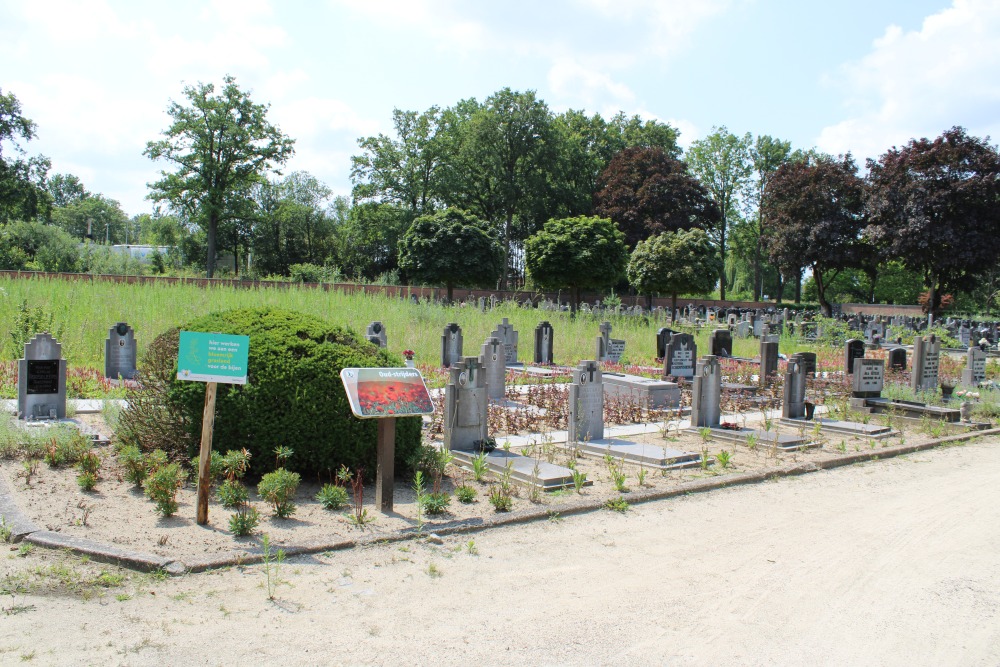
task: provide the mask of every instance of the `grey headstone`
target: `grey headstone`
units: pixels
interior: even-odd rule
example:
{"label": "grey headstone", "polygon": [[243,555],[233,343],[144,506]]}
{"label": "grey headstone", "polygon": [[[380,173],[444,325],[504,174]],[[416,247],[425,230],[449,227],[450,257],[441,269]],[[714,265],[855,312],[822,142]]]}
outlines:
{"label": "grey headstone", "polygon": [[817,356],[815,352],[799,352],[797,354],[800,358],[805,373],[815,375],[817,371]]}
{"label": "grey headstone", "polygon": [[666,352],[666,348],[674,331],[672,329],[664,327],[658,330],[656,336],[656,359],[664,359]]}
{"label": "grey headstone", "polygon": [[732,357],[732,336],[728,329],[716,329],[711,334],[709,338],[709,348],[710,356],[721,357]]}
{"label": "grey headstone", "polygon": [[963,371],[962,382],[967,385],[977,386],[985,380],[986,354],[979,346],[971,346],[967,352],[966,357],[966,367]]}
{"label": "grey headstone", "polygon": [[664,359],[663,373],[664,377],[670,376],[677,377],[694,378],[697,359],[697,345],[692,335],[678,332],[673,334],[665,352]]}
{"label": "grey headstone", "polygon": [[859,358],[854,361],[854,372],[852,376],[852,398],[873,398],[880,397],[884,384],[884,360],[880,359]]}
{"label": "grey headstone", "polygon": [[18,361],[18,418],[23,419],[64,419],[66,415],[66,361],[61,354],[61,344],[46,332],[37,334],[24,345],[24,357]]}
{"label": "grey headstone", "polygon": [[497,338],[490,336],[483,345],[479,360],[484,372],[489,398],[493,400],[502,400],[505,396],[506,362],[503,343]]}
{"label": "grey headstone", "polygon": [[442,337],[441,357],[442,361],[442,367],[448,368],[459,361],[462,357],[463,344],[461,327],[456,323],[449,323],[444,329]]}
{"label": "grey headstone", "polygon": [[783,418],[799,419],[805,416],[805,399],[807,374],[801,355],[793,354],[788,360],[784,377],[782,414]]}
{"label": "grey headstone", "polygon": [[502,323],[498,325],[495,330],[491,333],[491,336],[498,339],[504,347],[506,362],[508,366],[513,365],[518,363],[518,333],[508,321],[508,318],[503,318]]}
{"label": "grey headstone", "polygon": [[554,331],[552,325],[547,321],[543,321],[536,326],[535,333],[534,355],[533,356],[534,363],[541,364],[553,364],[553,335]]}
{"label": "grey headstone", "polygon": [[602,374],[599,364],[595,361],[581,361],[574,371],[569,393],[568,442],[574,442],[590,440],[599,440],[604,438],[604,417],[603,412],[604,392]]}
{"label": "grey headstone", "polygon": [[137,355],[136,341],[133,329],[124,322],[119,322],[109,330],[109,335],[105,342],[105,377],[112,379],[122,378],[127,379],[134,379],[136,375]]}
{"label": "grey headstone", "polygon": [[368,326],[366,330],[366,338],[370,341],[382,348],[387,348],[387,338],[385,328],[382,322],[378,321],[373,321]]}
{"label": "grey headstone", "polygon": [[891,370],[905,370],[907,366],[907,354],[905,348],[899,347],[888,350],[888,368]]}
{"label": "grey headstone", "polygon": [[448,383],[445,389],[445,402],[443,418],[444,446],[448,449],[472,450],[477,440],[485,440],[488,436],[488,412],[489,398],[486,385],[486,374],[477,357],[465,357],[450,366]]}
{"label": "grey headstone", "polygon": [[692,398],[691,421],[692,427],[719,427],[721,415],[721,371],[718,358],[710,355],[700,358],[697,364],[696,372],[692,385]]}
{"label": "grey headstone", "polygon": [[778,366],[779,343],[766,337],[762,337],[760,344],[760,365],[759,382],[762,386],[765,385],[770,377],[776,374]]}
{"label": "grey headstone", "polygon": [[911,377],[911,388],[915,391],[936,391],[939,381],[940,341],[935,335],[914,338]]}

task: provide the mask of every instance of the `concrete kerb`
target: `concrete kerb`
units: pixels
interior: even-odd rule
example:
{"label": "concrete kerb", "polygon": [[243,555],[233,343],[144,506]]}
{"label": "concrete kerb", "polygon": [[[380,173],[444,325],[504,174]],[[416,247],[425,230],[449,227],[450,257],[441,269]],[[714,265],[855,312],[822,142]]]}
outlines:
{"label": "concrete kerb", "polygon": [[[38,529],[19,512],[6,486],[0,477],[0,510],[10,526],[19,521],[31,529],[23,534],[23,539],[39,546],[71,550],[104,562],[109,562],[144,571],[162,569],[172,575],[201,572],[206,570],[261,563],[265,560],[262,552],[258,547],[247,553],[233,553],[213,558],[197,558],[180,561],[143,553],[124,550],[83,538],[77,538]],[[1000,435],[1000,427],[981,431],[975,431],[917,443],[852,454],[825,461],[797,463],[770,470],[689,481],[669,490],[648,490],[629,493],[626,497],[630,504],[638,504],[724,488],[757,483],[905,455],[992,435]],[[604,509],[605,501],[582,496],[573,502],[555,509],[527,508],[508,513],[427,526],[420,532],[414,527],[386,535],[371,534],[333,542],[318,541],[282,547],[286,558],[417,539],[431,533],[443,536],[474,533],[487,529],[591,512]]]}

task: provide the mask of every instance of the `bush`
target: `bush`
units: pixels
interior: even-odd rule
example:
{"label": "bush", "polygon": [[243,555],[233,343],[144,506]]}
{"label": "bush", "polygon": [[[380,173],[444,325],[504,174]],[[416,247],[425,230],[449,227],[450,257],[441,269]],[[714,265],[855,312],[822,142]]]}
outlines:
{"label": "bush", "polygon": [[155,503],[157,512],[166,517],[173,515],[177,510],[176,494],[185,481],[186,475],[177,463],[170,463],[162,466],[150,473],[143,483],[146,496]]}
{"label": "bush", "polygon": [[229,525],[231,532],[238,536],[248,536],[253,534],[259,524],[260,516],[257,509],[242,503],[232,515],[229,520]]}
{"label": "bush", "polygon": [[[402,359],[361,340],[354,334],[312,316],[276,309],[231,310],[208,315],[182,327],[190,331],[219,331],[250,336],[247,385],[218,385],[213,443],[220,450],[246,448],[251,454],[251,472],[259,476],[275,468],[274,448],[287,445],[296,451],[287,468],[313,477],[344,466],[376,470],[377,421],[353,418],[339,374],[344,367],[402,366]],[[157,447],[166,449],[174,460],[187,459],[196,452],[200,438],[205,389],[203,383],[178,381],[175,376],[179,333],[175,328],[152,341],[141,365],[140,386],[127,392],[128,407],[121,417],[118,439],[146,450]],[[420,417],[396,419],[396,463],[403,469],[420,444]]]}
{"label": "bush", "polygon": [[292,282],[301,283],[318,283],[323,282],[326,278],[326,271],[324,267],[308,263],[302,263],[298,264],[293,264],[289,266],[290,277]]}
{"label": "bush", "polygon": [[217,495],[224,508],[234,508],[247,501],[248,497],[248,493],[246,488],[240,481],[227,479],[222,482],[217,491]]}
{"label": "bush", "polygon": [[317,494],[316,499],[326,510],[337,510],[341,509],[347,505],[349,499],[347,490],[343,487],[332,484],[325,484]]}
{"label": "bush", "polygon": [[137,446],[133,445],[126,445],[121,448],[118,453],[118,461],[125,470],[124,477],[126,480],[137,486],[141,485],[145,479],[147,474],[147,466],[145,458]]}
{"label": "bush", "polygon": [[433,492],[424,495],[422,498],[422,509],[429,515],[439,515],[445,513],[450,503],[450,495],[446,492]]}
{"label": "bush", "polygon": [[293,498],[301,479],[298,473],[291,472],[283,468],[280,468],[264,475],[257,487],[258,493],[263,499],[272,504],[275,515],[281,518],[287,518],[295,512],[296,508]]}
{"label": "bush", "polygon": [[476,489],[468,485],[461,485],[455,489],[455,493],[460,502],[467,504],[474,502],[477,494]]}

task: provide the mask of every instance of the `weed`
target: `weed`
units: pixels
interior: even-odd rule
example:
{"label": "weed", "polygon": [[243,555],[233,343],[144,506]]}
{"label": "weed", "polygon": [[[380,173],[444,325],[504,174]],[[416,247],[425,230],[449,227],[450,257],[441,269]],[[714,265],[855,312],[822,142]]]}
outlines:
{"label": "weed", "polygon": [[637,474],[637,482],[640,487],[644,487],[646,486],[645,482],[648,472],[644,467],[640,466],[639,470]]}
{"label": "weed", "polygon": [[847,452],[847,448],[846,441],[842,439],[838,445],[836,447],[837,450],[842,453],[846,453]]}
{"label": "weed", "polygon": [[416,523],[418,535],[422,532],[424,521],[423,515],[424,511],[424,499],[426,495],[425,484],[423,477],[423,471],[417,470],[414,475],[414,481],[413,488],[415,495]]}
{"label": "weed", "polygon": [[273,552],[269,534],[265,533],[262,540],[263,557],[267,591],[269,600],[274,600],[274,594],[278,586],[283,583],[280,577],[280,569],[283,563],[285,556],[285,552],[280,548]]}
{"label": "weed", "polygon": [[259,512],[255,507],[251,506],[246,501],[238,505],[235,512],[230,516],[229,523],[230,530],[234,535],[241,536],[248,536],[253,534],[259,524],[260,518]]}
{"label": "weed", "polygon": [[587,475],[574,467],[571,471],[574,488],[578,494],[582,494],[582,490],[587,480]]}
{"label": "weed", "polygon": [[615,489],[620,493],[626,493],[630,491],[626,485],[627,477],[624,471],[624,458],[619,464],[609,464],[609,470]]}
{"label": "weed", "polygon": [[509,460],[496,483],[491,486],[489,494],[489,501],[493,506],[496,512],[503,512],[510,511],[513,506],[513,489],[511,481],[512,473],[512,464]]}
{"label": "weed", "polygon": [[136,486],[141,486],[148,473],[147,462],[139,447],[135,445],[125,445],[117,452],[118,460],[125,470],[124,477],[125,479]]}
{"label": "weed", "polygon": [[465,504],[468,504],[474,502],[477,495],[476,489],[468,485],[463,484],[455,489],[455,494],[459,501]]}
{"label": "weed", "polygon": [[706,443],[712,441],[712,433],[711,428],[707,427],[700,427],[698,431],[700,438],[701,436],[702,441]]}
{"label": "weed", "polygon": [[429,562],[427,569],[427,574],[432,578],[440,578],[443,574],[442,570],[433,562]]}
{"label": "weed", "polygon": [[759,436],[755,433],[749,433],[746,438],[746,445],[752,452],[757,448],[759,440]]}
{"label": "weed", "polygon": [[29,458],[22,462],[22,472],[18,474],[23,477],[24,477],[26,486],[30,486],[32,478],[38,473],[39,461],[37,458]]}
{"label": "weed", "polygon": [[723,469],[728,468],[731,462],[733,454],[726,450],[722,450],[715,456],[720,465]]}
{"label": "weed", "polygon": [[702,448],[702,455],[700,461],[700,465],[703,471],[708,469],[710,461],[709,455],[709,451],[707,446]]}
{"label": "weed", "polygon": [[618,498],[608,499],[605,503],[605,508],[614,511],[622,513],[627,512],[630,507],[628,501],[622,496],[616,497]]}
{"label": "weed", "polygon": [[349,516],[349,520],[357,527],[362,528],[367,524],[373,522],[375,518],[369,515],[367,511],[363,506],[363,496],[364,490],[363,473],[363,469],[358,469],[355,473],[351,481],[353,496],[353,514]]}
{"label": "weed", "polygon": [[[282,468],[278,469],[264,475],[258,485],[257,490],[259,495],[272,505],[275,516],[282,518],[287,518],[294,514],[297,508],[293,500],[296,491],[301,480],[300,475]],[[280,447],[276,450],[288,450]]]}
{"label": "weed", "polygon": [[18,556],[22,557],[26,557],[31,554],[34,548],[33,544],[26,542],[22,542],[18,548]]}
{"label": "weed", "polygon": [[450,503],[450,495],[446,492],[432,492],[424,495],[422,499],[423,510],[429,515],[439,515],[445,513]]}
{"label": "weed", "polygon": [[342,509],[348,504],[349,498],[346,488],[335,484],[325,484],[317,494],[316,499],[325,509],[334,511]]}
{"label": "weed", "polygon": [[478,549],[473,539],[471,539],[466,543],[465,548],[466,552],[470,555],[478,555]]}
{"label": "weed", "polygon": [[216,494],[223,507],[228,508],[235,508],[248,500],[248,492],[245,486],[238,480],[225,479],[217,490]]}
{"label": "weed", "polygon": [[487,452],[483,451],[472,459],[473,473],[473,479],[477,482],[483,482],[488,469],[487,462]]}
{"label": "weed", "polygon": [[157,512],[166,517],[174,514],[178,508],[176,497],[179,488],[183,485],[186,475],[177,463],[170,463],[162,466],[155,470],[144,480],[143,485],[146,496],[155,503]]}
{"label": "weed", "polygon": [[6,518],[0,515],[0,540],[6,543],[10,542],[11,537],[12,533],[12,529],[6,522]]}

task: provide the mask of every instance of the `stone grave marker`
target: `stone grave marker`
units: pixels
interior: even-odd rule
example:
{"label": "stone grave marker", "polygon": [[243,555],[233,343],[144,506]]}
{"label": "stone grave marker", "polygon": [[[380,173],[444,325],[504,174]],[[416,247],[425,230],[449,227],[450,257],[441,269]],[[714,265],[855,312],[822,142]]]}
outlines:
{"label": "stone grave marker", "polygon": [[794,354],[789,357],[784,376],[782,417],[788,419],[802,419],[805,415],[805,399],[807,374],[803,360],[799,354]]}
{"label": "stone grave marker", "polygon": [[854,365],[856,359],[864,357],[865,353],[865,346],[864,341],[857,339],[851,339],[845,342],[845,373],[850,374],[854,373]]}
{"label": "stone grave marker", "polygon": [[748,338],[750,334],[750,325],[749,321],[745,320],[741,320],[736,324],[735,329],[735,334],[737,338],[744,339]]}
{"label": "stone grave marker", "polygon": [[915,337],[913,345],[913,357],[911,375],[911,388],[915,391],[936,391],[938,386],[938,376],[941,344],[939,339],[934,335],[919,337]]}
{"label": "stone grave marker", "polygon": [[488,436],[488,410],[489,398],[486,385],[486,374],[477,357],[465,357],[450,365],[449,378],[445,390],[445,402],[443,416],[444,446],[450,450],[473,450],[477,441],[484,441]]}
{"label": "stone grave marker", "polygon": [[656,359],[662,359],[665,357],[667,345],[669,344],[671,336],[674,332],[672,329],[666,327],[658,329],[656,336]]}
{"label": "stone grave marker", "polygon": [[18,418],[23,419],[64,419],[66,415],[66,361],[61,354],[61,344],[48,333],[44,332],[36,335],[24,345],[24,357],[18,361]]}
{"label": "stone grave marker", "polygon": [[879,398],[884,385],[884,360],[880,359],[859,358],[855,360],[854,372],[852,376],[852,398]]}
{"label": "stone grave marker", "polygon": [[760,362],[759,383],[762,387],[767,383],[769,378],[777,373],[778,365],[779,343],[766,337],[762,337],[760,344]]}
{"label": "stone grave marker", "polygon": [[553,326],[547,321],[542,321],[535,327],[534,352],[533,357],[534,363],[550,365],[554,363],[553,358]]}
{"label": "stone grave marker", "polygon": [[604,392],[602,374],[599,364],[594,361],[581,361],[575,369],[569,391],[568,442],[604,439],[604,419],[603,412]]}
{"label": "stone grave marker", "polygon": [[966,367],[963,371],[962,380],[963,384],[973,386],[977,386],[986,379],[985,372],[987,354],[978,346],[973,346],[968,349],[966,356]]}
{"label": "stone grave marker", "polygon": [[491,336],[500,340],[503,347],[507,366],[518,364],[518,333],[505,317],[502,321],[491,334]]}
{"label": "stone grave marker", "polygon": [[366,339],[381,348],[387,348],[387,339],[384,325],[379,321],[373,321],[368,326],[366,330]]}
{"label": "stone grave marker", "polygon": [[697,346],[693,336],[686,333],[676,332],[671,337],[663,358],[664,362],[663,373],[664,377],[670,376],[690,378],[694,377],[697,358]]}
{"label": "stone grave marker", "polygon": [[615,339],[609,338],[612,328],[610,323],[606,321],[599,326],[600,334],[596,340],[598,361],[609,361],[615,363],[620,361],[625,349],[625,340]]}
{"label": "stone grave marker", "polygon": [[709,350],[710,356],[721,357],[732,357],[732,336],[728,329],[716,329],[711,334],[709,338]]}
{"label": "stone grave marker", "polygon": [[692,385],[692,395],[691,424],[693,428],[707,427],[716,428],[720,425],[721,413],[721,371],[718,358],[709,354],[698,360],[694,379]]}
{"label": "stone grave marker", "polygon": [[762,318],[756,317],[752,323],[752,332],[754,337],[760,337],[763,332],[764,322]]}
{"label": "stone grave marker", "polygon": [[958,328],[958,339],[961,346],[965,347],[969,347],[971,338],[971,332],[970,327],[963,325]]}
{"label": "stone grave marker", "polygon": [[889,350],[888,353],[888,368],[891,370],[905,370],[907,366],[907,354],[905,348],[901,347],[897,347]]}
{"label": "stone grave marker", "polygon": [[463,344],[461,327],[456,323],[449,323],[444,329],[442,337],[441,357],[442,361],[442,367],[447,368],[458,362],[462,357]]}
{"label": "stone grave marker", "polygon": [[815,376],[817,371],[817,356],[815,352],[799,352],[797,354],[800,358],[804,371],[807,375],[811,374]]}
{"label": "stone grave marker", "polygon": [[484,342],[479,360],[482,367],[490,400],[502,400],[505,396],[506,362],[503,343],[497,337],[490,337]]}
{"label": "stone grave marker", "polygon": [[136,374],[137,348],[133,329],[124,322],[120,322],[109,329],[109,335],[105,342],[105,377],[111,379],[121,378],[130,380],[135,378]]}

